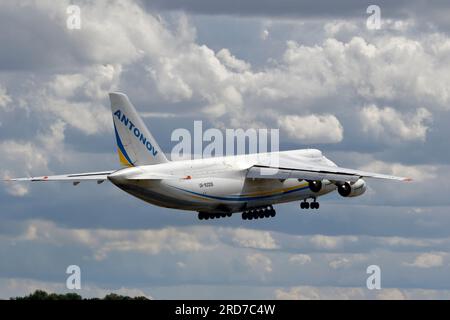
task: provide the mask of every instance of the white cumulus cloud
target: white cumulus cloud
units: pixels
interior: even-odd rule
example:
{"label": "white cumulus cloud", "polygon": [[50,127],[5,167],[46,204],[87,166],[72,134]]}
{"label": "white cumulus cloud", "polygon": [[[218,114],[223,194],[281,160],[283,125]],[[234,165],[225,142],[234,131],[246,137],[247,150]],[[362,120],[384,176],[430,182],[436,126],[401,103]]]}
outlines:
{"label": "white cumulus cloud", "polygon": [[313,115],[304,116],[290,115],[283,116],[279,118],[278,123],[279,127],[286,132],[292,138],[299,140],[300,143],[337,143],[343,140],[343,127],[337,118],[333,115],[326,114],[324,115]]}

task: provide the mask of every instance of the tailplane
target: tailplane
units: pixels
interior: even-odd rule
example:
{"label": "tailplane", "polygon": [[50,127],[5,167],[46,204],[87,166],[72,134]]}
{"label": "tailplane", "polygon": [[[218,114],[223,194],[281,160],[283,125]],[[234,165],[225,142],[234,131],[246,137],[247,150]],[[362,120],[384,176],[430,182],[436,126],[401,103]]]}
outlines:
{"label": "tailplane", "polygon": [[119,157],[121,164],[129,167],[133,166],[150,165],[168,162],[168,161],[161,149],[149,131],[126,95],[122,93],[115,92],[109,94],[116,138]]}

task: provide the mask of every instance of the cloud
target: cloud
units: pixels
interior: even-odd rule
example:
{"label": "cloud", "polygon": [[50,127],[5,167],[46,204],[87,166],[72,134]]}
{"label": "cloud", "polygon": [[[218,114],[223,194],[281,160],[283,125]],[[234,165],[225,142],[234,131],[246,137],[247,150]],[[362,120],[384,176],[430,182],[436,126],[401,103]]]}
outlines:
{"label": "cloud", "polygon": [[400,290],[398,289],[382,289],[379,294],[377,294],[376,298],[380,300],[405,300],[406,298],[405,294]]}
{"label": "cloud", "polygon": [[269,38],[270,34],[269,30],[267,29],[265,29],[261,31],[260,36],[261,40],[265,41],[266,40]]}
{"label": "cloud", "polygon": [[413,267],[422,268],[429,268],[440,267],[443,265],[443,261],[444,255],[440,253],[424,253],[419,255],[417,255],[413,263],[406,263],[405,265]]}
{"label": "cloud", "polygon": [[349,242],[354,242],[358,240],[358,238],[353,236],[349,236],[337,237],[322,235],[315,235],[310,238],[311,245],[312,243],[316,248],[321,249],[325,249],[332,250],[336,249],[344,244],[344,243]]}
{"label": "cloud", "polygon": [[7,94],[6,89],[2,86],[0,84],[0,108],[6,108],[8,104],[12,101],[11,97]]}
{"label": "cloud", "polygon": [[450,291],[446,290],[441,290],[401,288],[383,288],[380,290],[369,290],[365,288],[349,287],[345,288],[341,287],[330,287],[324,286],[320,287],[306,286],[301,286],[282,289],[275,290],[275,299],[302,300],[317,300],[321,299],[356,300],[368,299],[379,300],[399,300],[412,299],[416,300],[431,299],[445,299],[450,295]]}
{"label": "cloud", "polygon": [[[236,0],[232,0],[225,3],[212,3],[206,0],[196,1],[191,1],[174,0],[169,2],[160,0],[156,0],[145,4],[151,9],[162,10],[181,10],[197,14],[219,15],[248,16],[255,16],[280,18],[287,17],[331,18],[335,17],[344,18],[365,16],[367,5],[361,3],[353,0],[348,0],[342,1],[337,5],[331,6],[328,1],[318,1],[313,3],[309,1],[300,0],[302,1],[285,0],[279,1],[276,5],[272,2],[268,0],[250,1],[245,2],[244,4]],[[395,3],[384,2],[382,7],[386,12],[386,16],[396,16],[405,14],[404,7],[409,4],[413,9],[421,3],[411,2],[399,1]]]}
{"label": "cloud", "polygon": [[294,254],[296,255],[291,255],[289,258],[289,262],[298,265],[303,265],[311,262],[312,260],[310,256],[309,255],[301,254]]}
{"label": "cloud", "polygon": [[446,290],[415,289],[407,288],[383,288],[380,290],[369,290],[365,288],[349,287],[345,288],[341,287],[326,287],[300,286],[298,287],[292,287],[288,289],[277,289],[275,292],[275,298],[283,300],[332,300],[361,300],[365,299],[378,300],[402,300],[411,299],[415,300],[432,299],[444,299],[450,295],[450,291]]}
{"label": "cloud", "polygon": [[251,248],[264,249],[275,249],[279,247],[276,242],[273,238],[270,232],[240,228],[238,229],[231,231],[233,243],[243,247]]}
{"label": "cloud", "polygon": [[154,255],[163,251],[174,252],[193,252],[212,249],[215,245],[216,241],[214,241],[215,235],[209,232],[202,233],[202,236],[196,236],[195,233],[188,231],[184,232],[179,229],[170,228],[170,227],[157,230],[144,230],[136,231],[100,229],[101,230],[79,229],[72,229],[60,228],[52,222],[37,220],[29,223],[24,233],[17,238],[17,240],[39,242],[54,244],[75,244],[75,243],[89,247],[93,252],[93,257],[97,260],[105,260],[109,254],[120,252],[138,252],[144,254]]}
{"label": "cloud", "polygon": [[416,110],[415,114],[402,114],[394,109],[389,107],[379,108],[374,105],[363,107],[360,113],[361,120],[363,131],[367,134],[383,141],[390,142],[412,141],[416,140],[421,141],[425,141],[430,122],[432,119],[432,115],[426,108],[420,108]]}
{"label": "cloud", "polygon": [[230,51],[228,49],[224,48],[217,52],[216,56],[217,56],[224,65],[231,69],[239,72],[243,72],[248,70],[251,68],[250,64],[242,60],[237,59],[235,56],[231,55]]}
{"label": "cloud", "polygon": [[437,176],[439,169],[438,167],[431,165],[404,165],[400,163],[387,163],[379,160],[375,160],[368,163],[360,167],[361,170],[367,171],[384,173],[394,175],[396,176],[409,177],[416,181],[427,181],[435,179]]}
{"label": "cloud", "polygon": [[267,256],[260,253],[255,253],[247,256],[246,257],[246,264],[263,279],[265,279],[267,273],[271,273],[273,269],[272,268],[272,263],[271,259]]}
{"label": "cloud", "polygon": [[278,125],[287,132],[289,136],[295,139],[299,139],[303,143],[337,143],[343,140],[343,127],[337,118],[332,115],[311,115],[305,116],[287,115],[278,119]]}
{"label": "cloud", "polygon": [[[0,173],[3,179],[6,179],[21,176],[33,176],[40,175],[40,172],[49,172],[48,165],[48,154],[54,154],[54,159],[61,161],[65,161],[64,148],[64,141],[65,135],[64,133],[66,125],[63,121],[58,121],[53,124],[45,131],[41,132],[35,137],[36,143],[34,144],[27,142],[11,140],[0,141],[0,148],[7,151],[3,157],[4,169],[0,169]],[[29,190],[29,185],[19,182],[6,182],[3,186],[8,193],[14,196],[25,196]]]}
{"label": "cloud", "polygon": [[334,287],[336,288],[324,287],[301,286],[299,287],[293,287],[288,290],[278,289],[275,292],[275,298],[282,300],[308,300],[331,299],[338,299],[342,300],[357,299],[363,299],[365,296],[365,290],[361,288],[344,288]]}
{"label": "cloud", "polygon": [[350,260],[346,258],[337,258],[339,259],[332,260],[329,264],[330,267],[334,269],[337,269],[350,266],[351,264]]}
{"label": "cloud", "polygon": [[327,36],[330,37],[335,37],[340,35],[344,33],[347,34],[353,34],[357,31],[358,27],[357,23],[353,21],[343,20],[334,20],[336,21],[327,22],[324,26],[324,30]]}

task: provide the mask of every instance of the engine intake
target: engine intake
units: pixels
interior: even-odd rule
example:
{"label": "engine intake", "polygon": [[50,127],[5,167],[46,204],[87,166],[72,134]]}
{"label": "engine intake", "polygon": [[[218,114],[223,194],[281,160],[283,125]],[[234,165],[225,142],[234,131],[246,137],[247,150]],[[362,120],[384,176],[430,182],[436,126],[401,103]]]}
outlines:
{"label": "engine intake", "polygon": [[338,193],[343,197],[354,197],[359,196],[365,193],[366,189],[366,184],[364,180],[362,179],[358,179],[353,185],[348,182],[343,183],[338,185]]}
{"label": "engine intake", "polygon": [[315,193],[321,191],[322,187],[322,181],[318,180],[314,180],[312,181],[308,181],[310,190]]}

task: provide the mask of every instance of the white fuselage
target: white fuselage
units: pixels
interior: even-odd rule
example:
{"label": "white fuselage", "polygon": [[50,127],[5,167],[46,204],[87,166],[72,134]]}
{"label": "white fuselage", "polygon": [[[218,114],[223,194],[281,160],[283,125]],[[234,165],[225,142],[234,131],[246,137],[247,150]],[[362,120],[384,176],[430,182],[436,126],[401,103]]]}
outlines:
{"label": "white fuselage", "polygon": [[[328,193],[336,189],[336,185],[330,182],[324,181],[323,189],[317,193],[310,191],[307,181],[295,179],[255,179],[246,177],[247,169],[263,157],[273,157],[274,153],[266,153],[190,160],[176,161],[153,165],[127,168],[116,171],[108,177],[110,181],[123,190],[147,202],[163,207],[206,212],[236,212],[273,204],[300,200],[317,197]],[[306,165],[335,165],[330,160],[323,156],[319,150],[310,149],[279,152],[279,154],[294,155]],[[151,176],[164,174],[179,177],[166,179],[152,179]],[[150,177],[145,179],[146,174]],[[137,175],[141,179],[136,179]]]}

